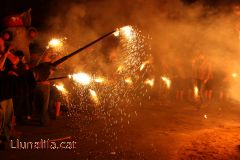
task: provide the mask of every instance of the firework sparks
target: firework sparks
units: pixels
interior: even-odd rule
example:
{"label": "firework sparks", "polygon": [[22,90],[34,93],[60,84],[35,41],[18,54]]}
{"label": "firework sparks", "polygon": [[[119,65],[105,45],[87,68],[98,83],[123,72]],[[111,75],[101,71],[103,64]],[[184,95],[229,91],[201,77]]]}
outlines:
{"label": "firework sparks", "polygon": [[88,74],[81,72],[76,74],[70,75],[69,74],[69,78],[70,78],[77,82],[78,83],[82,84],[83,85],[89,85],[91,83],[92,79]]}
{"label": "firework sparks", "polygon": [[62,46],[62,41],[59,39],[54,38],[50,40],[48,44],[47,48],[51,48],[49,47],[53,48],[57,48]]}
{"label": "firework sparks", "polygon": [[123,35],[129,39],[133,39],[135,34],[134,35],[134,30],[132,26],[125,26],[121,28],[120,27],[120,32],[124,34]]}
{"label": "firework sparks", "polygon": [[167,77],[162,77],[162,79],[165,83],[168,89],[170,88],[171,84],[171,80]]}
{"label": "firework sparks", "polygon": [[[137,29],[131,26],[125,26],[119,29],[120,35],[119,34],[120,43],[121,59],[119,59],[119,64],[120,64],[117,70],[118,73],[126,73],[129,75],[136,75],[136,72],[138,72],[140,68],[144,68],[146,64],[148,64],[149,63],[148,61],[144,62],[142,58],[145,57],[146,59],[146,54],[149,54],[143,50],[145,50],[145,37],[139,33],[141,32],[137,30]],[[142,62],[146,63],[141,66]]]}
{"label": "firework sparks", "polygon": [[89,93],[90,91],[91,98],[97,105],[101,103],[100,102],[97,95],[95,91],[91,89],[89,89]]}
{"label": "firework sparks", "polygon": [[68,39],[65,37],[63,38],[59,38],[61,39],[54,38],[49,41],[47,47],[46,46],[47,49],[52,48],[58,50],[62,49],[64,40]]}
{"label": "firework sparks", "polygon": [[61,93],[66,94],[67,92],[67,91],[62,83],[58,84],[54,84],[53,86],[57,88]]}
{"label": "firework sparks", "polygon": [[133,27],[128,25],[129,26],[125,26],[119,29],[115,29],[117,30],[113,33],[115,35],[113,36],[119,37],[120,35],[124,35],[122,36],[126,37],[131,40],[132,39],[135,37],[135,33]]}
{"label": "firework sparks", "polygon": [[150,61],[146,61],[142,63],[140,67],[140,71],[142,71],[145,67],[146,65],[150,63]]}
{"label": "firework sparks", "polygon": [[147,79],[144,83],[152,87],[154,86],[154,79]]}

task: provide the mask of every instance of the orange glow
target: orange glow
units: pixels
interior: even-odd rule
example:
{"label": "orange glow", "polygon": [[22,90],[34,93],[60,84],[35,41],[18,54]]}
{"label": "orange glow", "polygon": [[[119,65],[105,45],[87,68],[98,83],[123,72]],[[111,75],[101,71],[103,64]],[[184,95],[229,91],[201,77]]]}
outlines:
{"label": "orange glow", "polygon": [[58,90],[64,94],[68,93],[67,92],[67,91],[62,83],[58,84],[54,84],[53,86],[57,88]]}
{"label": "orange glow", "polygon": [[147,79],[144,83],[152,87],[154,86],[154,79]]}
{"label": "orange glow", "polygon": [[197,86],[194,86],[194,97],[197,98],[199,97],[199,90]]}
{"label": "orange glow", "polygon": [[98,77],[93,80],[97,83],[102,83],[106,80],[102,77]]}
{"label": "orange glow", "polygon": [[142,63],[140,67],[140,71],[142,71],[145,67],[146,65],[150,63],[150,61],[146,61]]}
{"label": "orange glow", "polygon": [[165,83],[168,89],[170,88],[171,84],[171,80],[170,79],[166,77],[162,77],[162,79]]}
{"label": "orange glow", "polygon": [[78,83],[82,84],[83,85],[89,85],[90,84],[92,80],[90,76],[88,74],[81,72],[76,74],[70,75],[69,74],[69,78],[71,78]]}
{"label": "orange glow", "polygon": [[133,83],[131,78],[130,77],[126,79],[125,78],[125,82],[129,84],[130,85],[134,84]]}

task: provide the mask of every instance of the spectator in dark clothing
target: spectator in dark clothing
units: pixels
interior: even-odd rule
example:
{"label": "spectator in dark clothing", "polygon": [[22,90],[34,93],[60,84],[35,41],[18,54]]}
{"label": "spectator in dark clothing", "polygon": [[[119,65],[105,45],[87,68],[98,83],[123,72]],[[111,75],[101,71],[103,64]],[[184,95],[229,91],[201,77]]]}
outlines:
{"label": "spectator in dark clothing", "polygon": [[[50,73],[51,67],[50,63],[43,63],[33,69],[33,71],[28,71],[25,73],[17,77],[18,76],[8,76],[10,75],[2,76],[0,79],[0,102],[3,102],[7,100],[12,99],[13,97],[18,95],[27,90],[25,89],[29,87],[34,87],[36,83],[36,81],[43,81],[47,79],[49,77]],[[5,146],[5,142],[3,141],[8,141],[9,139],[9,132],[6,133],[5,131],[7,131],[9,131],[9,128],[11,128],[11,124],[9,122],[8,125],[4,125],[5,130],[2,135],[5,137],[1,137],[0,142],[0,148],[3,146]],[[3,105],[9,105],[10,103],[11,102],[7,103],[0,104]],[[3,114],[6,115],[10,115],[7,117],[12,117],[12,114]],[[8,118],[8,122],[13,119],[10,119]],[[9,113],[11,112],[7,112],[5,113]]]}

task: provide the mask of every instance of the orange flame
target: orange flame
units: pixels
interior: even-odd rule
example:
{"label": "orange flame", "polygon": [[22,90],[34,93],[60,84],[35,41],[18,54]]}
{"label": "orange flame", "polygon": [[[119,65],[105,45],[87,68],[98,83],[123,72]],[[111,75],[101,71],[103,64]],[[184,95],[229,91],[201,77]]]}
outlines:
{"label": "orange flame", "polygon": [[126,77],[125,82],[128,83],[130,85],[134,84],[133,83],[132,79],[131,78],[131,77],[127,78]]}
{"label": "orange flame", "polygon": [[67,92],[67,91],[62,83],[58,84],[54,84],[53,86],[57,88],[58,90],[64,94],[68,93]]}
{"label": "orange flame", "polygon": [[91,83],[92,79],[89,75],[83,72],[81,72],[76,74],[70,75],[69,74],[69,78],[71,78],[78,83],[82,84],[83,85],[89,85]]}
{"label": "orange flame", "polygon": [[150,63],[150,61],[146,61],[142,63],[140,67],[140,71],[142,71],[145,67],[146,65]]}
{"label": "orange flame", "polygon": [[162,79],[165,83],[168,89],[170,88],[171,84],[171,80],[170,79],[166,77],[162,77]]}
{"label": "orange flame", "polygon": [[147,79],[144,83],[152,87],[154,86],[154,79]]}

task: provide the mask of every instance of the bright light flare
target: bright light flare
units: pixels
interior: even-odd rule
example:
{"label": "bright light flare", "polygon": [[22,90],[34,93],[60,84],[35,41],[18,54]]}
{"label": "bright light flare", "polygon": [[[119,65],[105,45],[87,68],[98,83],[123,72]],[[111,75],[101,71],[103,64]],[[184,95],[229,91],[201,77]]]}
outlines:
{"label": "bright light flare", "polygon": [[61,39],[54,38],[50,40],[48,44],[47,48],[59,48],[63,46],[63,43]]}
{"label": "bright light flare", "polygon": [[66,94],[67,92],[67,91],[62,83],[58,84],[54,84],[53,86],[57,88],[57,91],[58,89],[61,93]]}
{"label": "bright light flare", "polygon": [[154,86],[154,79],[147,79],[144,83],[152,87]]}
{"label": "bright light flare", "polygon": [[120,30],[124,35],[125,36],[130,38],[133,37],[134,31],[133,27],[131,26],[125,26],[121,28],[120,29]]}
{"label": "bright light flare", "polygon": [[129,77],[130,78],[126,78],[125,81],[127,84],[132,85],[133,83],[132,79]]}
{"label": "bright light flare", "polygon": [[132,26],[128,25],[129,26],[125,26],[119,29],[118,29],[113,33],[115,37],[116,36],[117,37],[121,35],[121,34],[127,38],[131,40],[134,36],[135,35],[134,30]]}
{"label": "bright light flare", "polygon": [[197,98],[199,97],[199,90],[197,86],[194,86],[194,97]]}
{"label": "bright light flare", "polygon": [[167,77],[161,77],[162,79],[165,83],[168,89],[170,88],[171,84],[171,80]]}
{"label": "bright light flare", "polygon": [[100,102],[97,95],[95,91],[91,89],[89,89],[90,95],[91,95],[91,99],[96,103],[94,104],[98,104],[96,105],[100,104]]}
{"label": "bright light flare", "polygon": [[76,74],[70,75],[69,74],[69,78],[71,78],[78,83],[82,84],[83,85],[89,85],[91,83],[92,79],[89,75],[83,72],[81,72]]}
{"label": "bright light flare", "polygon": [[105,82],[105,79],[102,77],[98,77],[93,80],[97,83],[101,83]]}
{"label": "bright light flare", "polygon": [[232,77],[235,78],[237,77],[237,73],[232,73]]}

